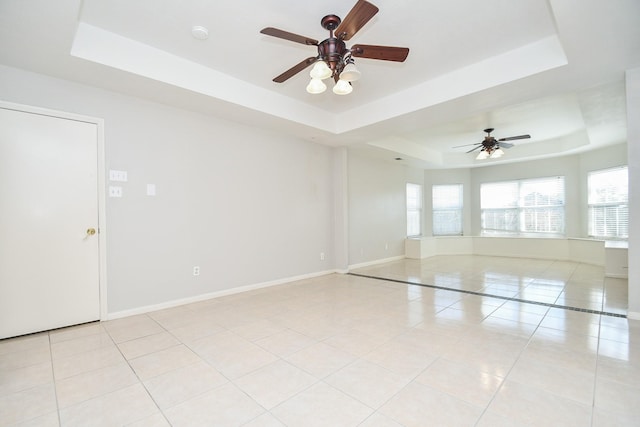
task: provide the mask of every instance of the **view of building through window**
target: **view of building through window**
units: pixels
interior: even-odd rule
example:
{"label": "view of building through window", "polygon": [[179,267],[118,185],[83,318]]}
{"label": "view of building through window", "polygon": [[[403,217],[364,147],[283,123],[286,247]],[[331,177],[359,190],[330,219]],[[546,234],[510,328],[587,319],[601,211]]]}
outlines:
{"label": "view of building through window", "polygon": [[565,213],[564,208],[565,202],[564,177],[554,177],[487,183],[481,184],[481,224],[483,234],[504,234],[537,233],[555,235],[564,235],[565,229]]}

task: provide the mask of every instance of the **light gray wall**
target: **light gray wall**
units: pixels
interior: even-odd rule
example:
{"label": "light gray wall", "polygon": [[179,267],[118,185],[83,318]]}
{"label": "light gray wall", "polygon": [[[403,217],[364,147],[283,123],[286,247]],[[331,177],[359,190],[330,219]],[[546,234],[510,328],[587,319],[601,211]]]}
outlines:
{"label": "light gray wall", "polygon": [[349,228],[349,264],[354,265],[404,255],[404,241],[406,237],[406,182],[422,183],[422,171],[416,171],[404,165],[366,157],[350,149],[348,158]]}
{"label": "light gray wall", "polygon": [[[242,125],[69,82],[0,66],[0,98],[6,101],[71,112],[105,119],[106,169],[127,170],[129,181],[122,184],[124,195],[121,199],[109,198],[106,205],[108,232],[107,236],[108,312],[113,313],[228,289],[334,269],[334,154],[331,148]],[[157,185],[157,197],[144,195],[148,182]],[[200,265],[202,275],[193,277],[192,268]],[[320,252],[325,252],[325,261],[320,260]]]}
{"label": "light gray wall", "polygon": [[626,72],[627,118],[629,181],[629,210],[630,214],[629,235],[629,249],[628,253],[629,265],[628,275],[629,293],[629,316],[640,321],[640,265],[638,261],[640,257],[640,222],[638,212],[640,212],[640,96],[640,67]]}

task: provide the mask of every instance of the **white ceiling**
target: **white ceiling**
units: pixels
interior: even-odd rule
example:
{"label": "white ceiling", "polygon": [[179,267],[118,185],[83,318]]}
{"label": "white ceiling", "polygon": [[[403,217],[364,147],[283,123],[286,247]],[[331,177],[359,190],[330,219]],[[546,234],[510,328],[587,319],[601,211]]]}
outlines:
{"label": "white ceiling", "polygon": [[[270,26],[319,40],[328,37],[319,20],[328,13],[345,17],[357,0],[262,0],[258,1],[160,0],[0,0],[0,63],[113,90],[294,135],[331,146],[346,145],[385,159],[403,158],[402,162],[426,168],[473,167],[576,152],[626,142],[624,70],[640,66],[640,2],[636,0],[455,0],[371,0],[381,11],[347,43],[410,47],[409,57],[402,63],[356,58],[356,64],[363,74],[350,95],[338,97],[329,90],[320,95],[307,94],[308,69],[279,85],[270,80],[305,58],[317,55],[316,48],[259,34],[260,29]],[[494,137],[530,134],[532,139],[520,140],[499,160],[475,161],[475,155],[455,146],[481,142],[484,128],[495,127]],[[194,24],[209,28],[209,38],[201,42],[190,35]]]}

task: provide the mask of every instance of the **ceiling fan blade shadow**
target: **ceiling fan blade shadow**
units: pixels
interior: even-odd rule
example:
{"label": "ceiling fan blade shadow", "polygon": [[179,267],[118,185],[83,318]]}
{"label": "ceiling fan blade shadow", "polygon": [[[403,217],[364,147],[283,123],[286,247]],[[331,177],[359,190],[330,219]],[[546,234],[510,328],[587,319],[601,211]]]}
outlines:
{"label": "ceiling fan blade shadow", "polygon": [[351,48],[352,56],[356,57],[399,62],[404,62],[408,56],[409,48],[401,47],[370,45],[356,44]]}
{"label": "ceiling fan blade shadow", "polygon": [[358,30],[359,31],[370,19],[378,13],[379,9],[374,5],[364,0],[358,0],[358,1],[336,29],[334,33],[337,37],[343,40],[350,40]]}
{"label": "ceiling fan blade shadow", "polygon": [[501,148],[507,148],[505,149],[511,148],[515,145],[510,143],[504,142],[504,143],[500,143],[499,146]]}
{"label": "ceiling fan blade shadow", "polygon": [[509,141],[513,140],[526,139],[531,138],[531,136],[527,134],[528,135],[522,135],[509,137],[498,139],[498,141]]}
{"label": "ceiling fan blade shadow", "polygon": [[287,80],[305,69],[315,62],[317,61],[317,57],[309,57],[289,69],[273,79],[273,81],[277,83],[281,83]]}
{"label": "ceiling fan blade shadow", "polygon": [[319,42],[317,40],[289,32],[271,27],[266,27],[260,31],[260,33],[271,36],[303,44],[308,45],[312,45],[317,46]]}

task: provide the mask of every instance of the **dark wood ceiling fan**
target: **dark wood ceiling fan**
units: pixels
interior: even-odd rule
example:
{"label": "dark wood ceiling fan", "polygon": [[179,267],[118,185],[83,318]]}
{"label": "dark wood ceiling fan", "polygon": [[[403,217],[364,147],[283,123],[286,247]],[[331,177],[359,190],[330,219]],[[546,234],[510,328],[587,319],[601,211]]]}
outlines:
{"label": "dark wood ceiling fan", "polygon": [[499,148],[510,148],[514,145],[505,141],[509,141],[532,138],[528,134],[497,139],[490,135],[494,130],[494,128],[488,128],[483,130],[487,134],[482,141],[478,143],[461,145],[453,147],[451,148],[458,148],[472,146],[476,146],[465,153],[470,153],[478,149],[481,149],[485,151],[491,152]]}
{"label": "dark wood ceiling fan", "polygon": [[353,62],[353,57],[400,62],[404,62],[408,55],[410,49],[403,47],[399,47],[372,45],[357,44],[347,49],[345,41],[349,40],[370,20],[376,15],[379,10],[376,6],[364,0],[359,0],[343,20],[335,15],[328,15],[322,18],[321,23],[322,27],[329,31],[329,37],[321,42],[317,40],[275,28],[269,27],[262,29],[260,33],[294,42],[317,47],[317,56],[310,56],[274,78],[274,82],[281,83],[296,75],[317,61],[325,61],[331,71],[331,76],[337,82],[343,70],[348,64]]}

